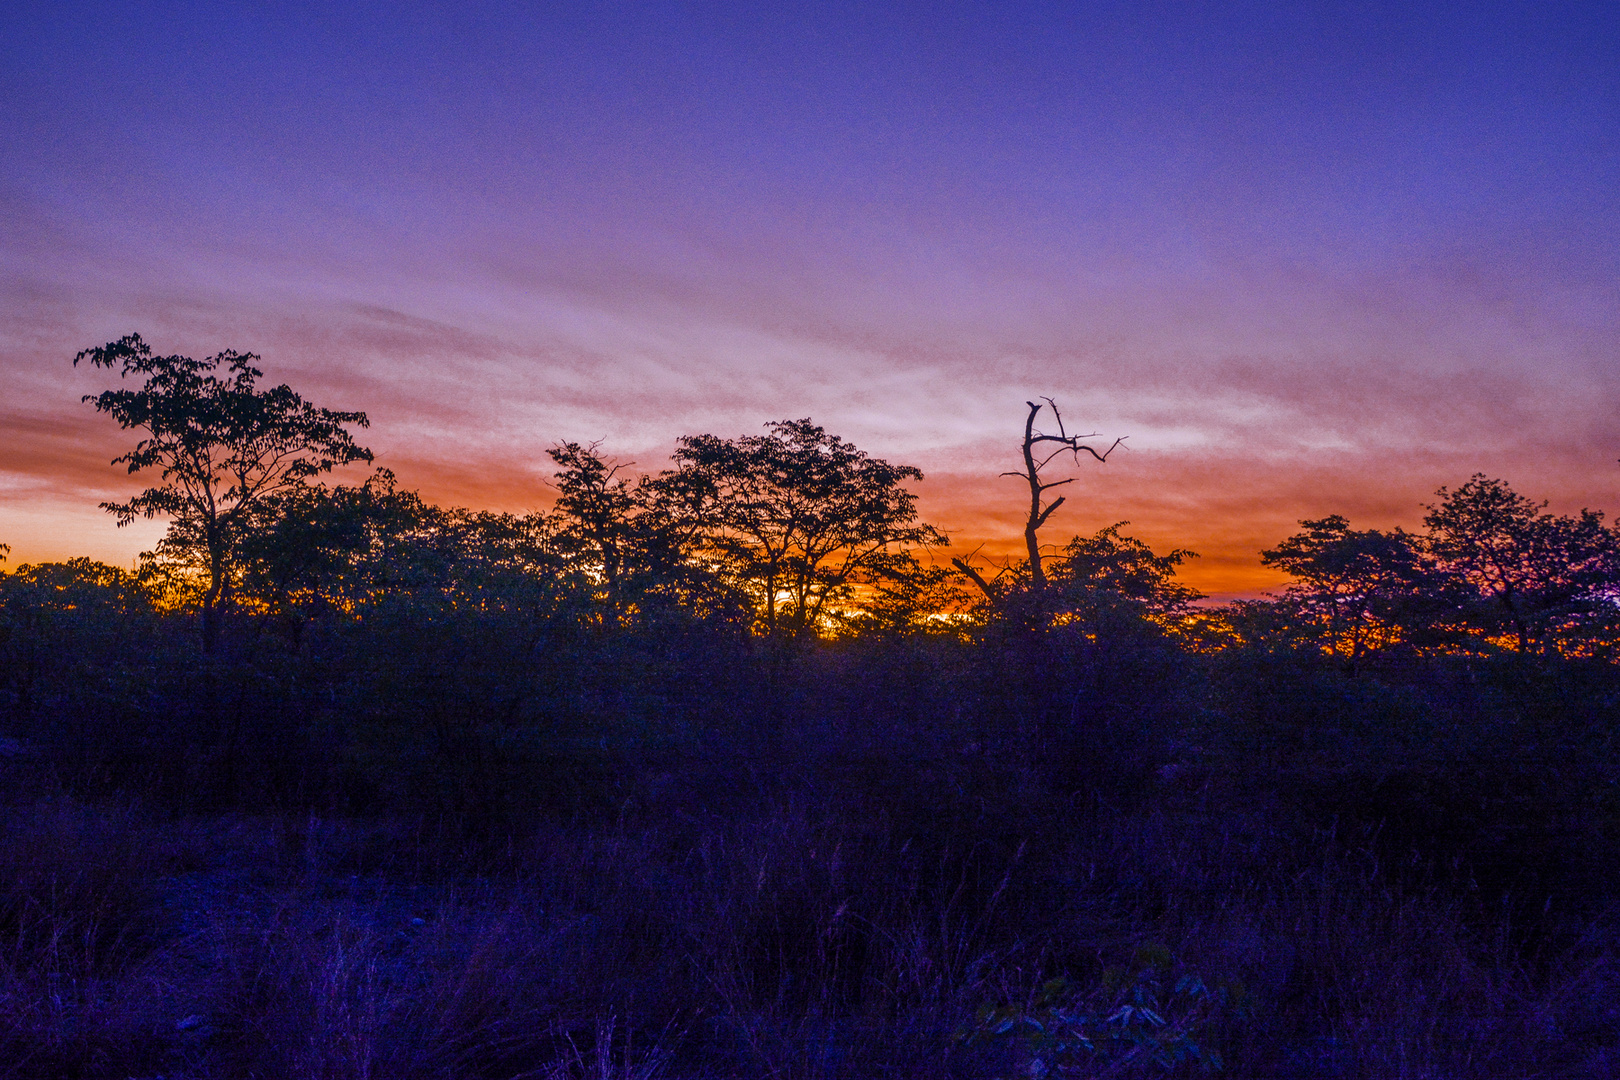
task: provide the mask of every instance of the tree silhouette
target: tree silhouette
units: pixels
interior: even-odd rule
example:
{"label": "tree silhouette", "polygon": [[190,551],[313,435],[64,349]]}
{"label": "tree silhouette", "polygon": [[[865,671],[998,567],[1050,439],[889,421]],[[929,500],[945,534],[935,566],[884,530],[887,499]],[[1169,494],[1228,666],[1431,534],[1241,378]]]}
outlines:
{"label": "tree silhouette", "polygon": [[[1520,652],[1546,651],[1561,630],[1578,631],[1585,622],[1613,623],[1615,594],[1620,590],[1620,536],[1604,525],[1602,512],[1583,509],[1578,518],[1542,513],[1546,505],[1517,494],[1503,481],[1477,474],[1454,492],[1442,486],[1425,519],[1432,549],[1442,569],[1492,604]],[[1486,633],[1497,630],[1487,619]]]}
{"label": "tree silhouette", "polygon": [[[1054,399],[1043,397],[1039,402],[1029,401],[1022,445],[1023,470],[1000,474],[1024,479],[1031,499],[1024,530],[1027,559],[1028,591],[1037,610],[1041,608],[1048,583],[1038,536],[1039,529],[1066,500],[1066,495],[1046,502],[1046,492],[1073,482],[1074,477],[1051,481],[1043,479],[1042,470],[1058,457],[1068,453],[1077,463],[1082,451],[1101,463],[1125,440],[1117,438],[1105,451],[1099,451],[1084,440],[1097,437],[1096,433],[1081,435],[1069,434]],[[993,602],[1003,599],[1001,592],[964,558],[954,558],[951,563],[967,577]],[[1050,407],[1058,429],[1056,434],[1040,431],[1035,426],[1040,413]]]}
{"label": "tree silhouette", "polygon": [[238,535],[238,602],[250,605],[297,644],[307,624],[324,616],[357,611],[391,590],[416,579],[410,560],[400,557],[398,537],[419,532],[425,519],[436,511],[413,493],[397,491],[392,473],[382,468],[360,485],[329,487],[318,484],[298,485],[264,498],[248,511]]}
{"label": "tree silhouette", "polygon": [[1186,549],[1176,549],[1159,556],[1143,541],[1120,533],[1127,521],[1105,527],[1089,537],[1075,537],[1055,555],[1048,585],[1062,610],[1083,618],[1101,606],[1122,605],[1146,617],[1168,620],[1184,615],[1195,601],[1203,598],[1199,591],[1175,579],[1178,567],[1198,554]]}
{"label": "tree silhouette", "polygon": [[596,444],[565,442],[547,451],[556,465],[559,495],[555,507],[557,525],[553,543],[568,566],[580,569],[590,591],[598,595],[609,622],[617,622],[623,612],[624,577],[635,559],[638,525],[646,510],[644,489],[620,474],[623,466],[603,459]]}
{"label": "tree silhouette", "polygon": [[1439,584],[1425,561],[1421,540],[1402,531],[1352,530],[1343,515],[1331,515],[1326,518],[1300,521],[1303,531],[1260,553],[1263,565],[1278,567],[1298,580],[1284,594],[1300,617],[1296,629],[1314,633],[1324,650],[1342,658],[1347,670],[1353,674],[1367,650],[1411,638],[1420,628],[1410,625],[1409,616],[1424,597],[1432,598]]}
{"label": "tree silhouette", "polygon": [[48,671],[103,672],[129,655],[124,649],[132,640],[141,641],[153,611],[146,588],[130,573],[82,556],[62,562],[23,564],[0,577],[0,716],[9,690],[10,706],[18,716],[27,717],[36,704],[34,691]]}
{"label": "tree silhouette", "polygon": [[247,519],[262,503],[338,466],[372,458],[370,451],[356,444],[344,425],[368,426],[365,413],[324,410],[305,401],[285,384],[260,391],[255,355],[227,350],[202,361],[179,355],[157,356],[138,335],[132,334],[106,345],[81,351],[73,359],[145,379],[139,390],[119,389],[83,397],[99,411],[112,415],[122,427],[146,432],[133,451],[113,460],[132,473],[158,468],[162,482],[125,503],[101,503],[123,527],[138,517],[169,516],[172,523],[158,553],[201,575],[206,583],[199,598],[205,647],[213,649],[218,637],[218,612],[230,602],[238,548]]}
{"label": "tree silhouette", "polygon": [[718,578],[713,566],[692,557],[694,537],[703,531],[704,522],[677,496],[677,487],[645,475],[633,479],[623,474],[626,464],[605,460],[596,444],[562,443],[547,451],[558,467],[555,473],[558,498],[548,520],[550,550],[555,555],[578,614],[602,629],[644,627],[648,618],[681,623],[710,619],[746,626],[750,601]]}
{"label": "tree silhouette", "polygon": [[676,466],[655,481],[662,500],[687,522],[693,539],[693,556],[756,599],[760,632],[775,641],[795,641],[820,630],[843,608],[856,606],[860,587],[876,579],[908,574],[917,566],[907,549],[944,545],[947,539],[931,526],[916,522],[916,497],[903,486],[904,481],[923,479],[920,470],[874,458],[807,419],[768,423],[769,434],[728,440],[709,435],[682,437],[673,456]]}

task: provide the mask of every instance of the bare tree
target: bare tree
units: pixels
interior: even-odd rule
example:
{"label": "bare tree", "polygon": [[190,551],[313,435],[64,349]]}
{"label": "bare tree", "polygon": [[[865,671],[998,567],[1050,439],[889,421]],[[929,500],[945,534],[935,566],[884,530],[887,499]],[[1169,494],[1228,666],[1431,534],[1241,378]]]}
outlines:
{"label": "bare tree", "polygon": [[[1038,530],[1066,499],[1065,495],[1046,502],[1046,492],[1074,481],[1074,477],[1057,480],[1043,480],[1042,470],[1054,460],[1067,453],[1078,463],[1080,452],[1087,453],[1099,462],[1105,462],[1111,453],[1124,441],[1124,437],[1117,438],[1108,449],[1100,452],[1084,440],[1098,437],[1098,432],[1082,435],[1068,433],[1060,412],[1053,399],[1044,396],[1038,401],[1029,401],[1022,447],[1024,470],[1000,474],[1025,479],[1030,493],[1030,507],[1024,530],[1031,592],[1038,595],[1046,591],[1047,579],[1043,568]],[[997,592],[981,573],[962,558],[954,558],[953,565],[976,584],[989,598],[996,599]],[[1035,425],[1040,413],[1049,406],[1059,429],[1055,434],[1038,430]]]}

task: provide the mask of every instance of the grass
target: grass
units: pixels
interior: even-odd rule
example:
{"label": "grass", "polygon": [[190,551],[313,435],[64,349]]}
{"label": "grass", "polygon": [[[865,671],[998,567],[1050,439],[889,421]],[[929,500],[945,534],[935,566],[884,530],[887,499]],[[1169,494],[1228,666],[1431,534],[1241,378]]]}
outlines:
{"label": "grass", "polygon": [[1030,694],[1008,692],[996,663],[958,648],[830,649],[768,679],[697,646],[667,662],[686,685],[649,677],[589,710],[561,674],[492,667],[489,699],[425,701],[431,681],[396,702],[335,653],[220,678],[155,667],[107,701],[66,676],[11,719],[0,783],[0,1078],[443,1080],[612,1077],[675,1080],[1204,1075],[1359,1080],[1609,1077],[1620,1070],[1620,898],[1610,881],[1620,827],[1612,729],[1620,694],[1609,669],[1557,671],[1531,686],[1513,669],[1395,671],[1357,680],[1265,657],[1113,667],[1041,699],[1069,719],[1051,744],[1031,742]]}
{"label": "grass", "polygon": [[1390,865],[1375,837],[1283,827],[1271,813],[1211,801],[1171,782],[1133,807],[1081,812],[1051,803],[982,818],[961,804],[928,835],[850,794],[787,794],[728,819],[543,820],[473,844],[448,821],[277,815],[171,819],[133,806],[89,806],[63,795],[11,805],[0,838],[4,881],[0,1075],[19,1077],[570,1077],[809,1077],[1030,1075],[1048,1060],[1093,1076],[1198,1074],[1210,1057],[1165,1065],[1146,1054],[1063,1057],[1029,1039],[969,1037],[986,1015],[1104,1016],[1130,1000],[1133,958],[1163,955],[1166,980],[1190,973],[1223,993],[1223,1008],[1181,1013],[1182,1035],[1219,1054],[1232,1076],[1367,1077],[1604,1077],[1615,1066],[1620,955],[1611,918],[1588,919],[1573,939],[1544,933],[1537,953],[1510,897],[1484,902],[1416,865]]}

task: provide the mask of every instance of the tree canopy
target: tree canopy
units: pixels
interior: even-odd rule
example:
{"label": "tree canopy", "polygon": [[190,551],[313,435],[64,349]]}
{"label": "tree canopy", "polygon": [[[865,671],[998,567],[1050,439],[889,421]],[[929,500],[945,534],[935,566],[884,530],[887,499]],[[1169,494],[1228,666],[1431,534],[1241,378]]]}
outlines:
{"label": "tree canopy", "polygon": [[1304,530],[1261,552],[1262,563],[1282,569],[1297,579],[1284,593],[1283,602],[1298,614],[1297,625],[1311,627],[1325,651],[1340,656],[1352,671],[1369,648],[1385,647],[1410,638],[1410,606],[1437,583],[1424,554],[1422,539],[1398,529],[1388,532],[1350,529],[1348,520],[1339,514],[1300,522]]}
{"label": "tree canopy", "polygon": [[[144,560],[141,586],[159,605],[201,611],[205,644],[214,645],[221,610],[234,607],[283,626],[295,643],[310,620],[357,615],[403,597],[464,612],[526,609],[604,632],[633,633],[654,623],[744,630],[781,645],[829,635],[959,633],[975,624],[1038,636],[1059,624],[1093,636],[1133,627],[1210,631],[1199,651],[1252,640],[1337,658],[1350,673],[1375,656],[1505,651],[1546,655],[1607,655],[1620,637],[1620,534],[1595,510],[1560,516],[1482,473],[1435,495],[1422,534],[1354,528],[1341,514],[1308,520],[1260,558],[1295,579],[1279,596],[1195,611],[1200,595],[1175,577],[1191,551],[1157,553],[1115,524],[1059,545],[1041,545],[1037,533],[1065,500],[1046,496],[1072,480],[1042,474],[1058,455],[1110,457],[1067,429],[1050,399],[1029,402],[1021,449],[1030,500],[1022,560],[1010,560],[992,577],[955,558],[956,574],[923,558],[947,537],[917,517],[917,468],[874,457],[808,419],[771,421],[763,434],[727,438],[705,433],[678,438],[668,470],[634,474],[590,444],[559,442],[550,451],[558,495],[550,511],[516,515],[432,506],[383,469],[358,486],[327,486],[319,479],[341,466],[373,458],[348,429],[367,426],[366,414],[318,408],[284,385],[262,389],[255,356],[228,350],[204,359],[157,355],[135,334],[74,357],[140,382],[83,399],[142,437],[114,463],[159,474],[159,482],[127,501],[102,504],[124,525],[138,517],[168,516],[168,533]],[[1053,411],[1056,434],[1035,427],[1047,407]],[[963,590],[970,581],[984,601],[970,606]]]}
{"label": "tree canopy", "polygon": [[682,437],[673,456],[676,467],[657,478],[657,491],[674,516],[688,522],[695,556],[756,600],[760,631],[772,640],[795,641],[825,628],[829,622],[854,611],[860,590],[906,573],[915,565],[910,550],[945,545],[947,537],[931,526],[917,521],[916,498],[903,482],[923,479],[919,469],[872,457],[807,419],[768,423],[768,434],[729,439],[706,435]]}
{"label": "tree canopy", "polygon": [[1517,494],[1503,481],[1477,474],[1454,492],[1442,486],[1424,521],[1430,532],[1431,550],[1441,568],[1487,603],[1477,614],[1486,633],[1507,633],[1520,652],[1544,652],[1556,646],[1559,637],[1592,624],[1613,627],[1616,595],[1620,590],[1620,536],[1603,523],[1603,513],[1585,509],[1576,517],[1543,513],[1546,505]]}
{"label": "tree canopy", "polygon": [[156,554],[203,576],[207,581],[200,599],[205,639],[212,643],[217,633],[217,610],[229,601],[245,524],[259,506],[338,466],[372,459],[371,452],[355,443],[346,426],[368,426],[365,413],[327,410],[309,403],[284,384],[263,391],[256,385],[263,372],[252,365],[259,357],[228,350],[201,360],[179,355],[157,356],[138,335],[132,334],[106,345],[81,351],[74,359],[145,380],[138,389],[119,388],[83,398],[124,427],[146,432],[131,452],[113,460],[131,473],[159,469],[161,482],[126,502],[101,504],[124,526],[138,517],[169,516],[172,525]]}

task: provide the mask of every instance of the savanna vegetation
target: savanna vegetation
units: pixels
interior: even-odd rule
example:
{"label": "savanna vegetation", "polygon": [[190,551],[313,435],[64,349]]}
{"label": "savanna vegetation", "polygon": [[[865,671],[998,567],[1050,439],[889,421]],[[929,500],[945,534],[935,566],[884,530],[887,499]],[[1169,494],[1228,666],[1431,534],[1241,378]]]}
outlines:
{"label": "savanna vegetation", "polygon": [[1294,583],[1264,599],[1212,607],[1176,577],[1190,551],[1155,552],[1118,525],[1062,540],[1059,486],[1108,456],[1032,402],[1021,446],[1030,502],[1025,557],[999,565],[947,552],[946,537],[917,518],[913,468],[876,459],[808,420],[775,421],[753,436],[680,438],[666,470],[636,473],[589,444],[554,446],[555,506],[526,516],[433,506],[381,468],[356,485],[333,480],[338,467],[374,464],[355,436],[365,415],[318,409],[285,386],[263,389],[253,355],[158,356],[134,335],[79,356],[129,381],[88,401],[136,440],[122,463],[153,486],[110,513],[166,518],[168,534],[131,572],[81,559],[11,568],[0,590],[0,1077],[583,1078],[1179,1076],[1399,1078],[1608,1077],[1620,1071],[1620,747],[1620,535],[1596,511],[1566,517],[1482,474],[1436,492],[1421,533],[1356,529],[1339,515],[1309,521],[1261,555]]}

